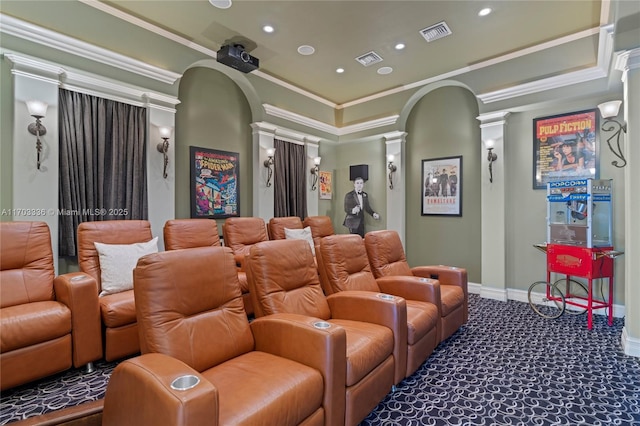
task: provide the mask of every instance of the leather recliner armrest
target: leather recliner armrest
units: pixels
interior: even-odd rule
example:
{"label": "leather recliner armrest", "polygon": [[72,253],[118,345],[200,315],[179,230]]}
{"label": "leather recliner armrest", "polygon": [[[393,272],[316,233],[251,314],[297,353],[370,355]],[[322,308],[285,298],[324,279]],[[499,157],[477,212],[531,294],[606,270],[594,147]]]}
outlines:
{"label": "leather recliner armrest", "polygon": [[73,365],[77,368],[102,358],[102,338],[100,310],[98,298],[98,286],[94,278],[82,272],[75,272],[55,277],[54,282],[54,289],[57,300],[71,309],[72,331],[72,349]]}
{"label": "leather recliner armrest", "polygon": [[428,278],[412,276],[386,276],[375,279],[381,291],[410,300],[429,302],[438,306],[439,314],[441,309],[440,304],[440,284],[438,280]]}
{"label": "leather recliner armrest", "polygon": [[330,425],[344,424],[346,405],[345,393],[346,383],[346,334],[344,329],[337,325],[327,323],[321,319],[302,315],[281,313],[258,318],[250,323],[255,341],[255,349],[295,361],[313,368],[322,374],[325,384],[325,389],[323,399],[323,406],[325,410],[325,424]]}
{"label": "leather recliner armrest", "polygon": [[[124,361],[115,368],[110,378],[105,397],[102,426],[170,425],[174,426],[209,425],[218,425],[219,411],[219,401],[217,389],[201,375],[182,361],[163,354],[149,353]],[[190,389],[182,390],[173,389],[171,385],[174,379],[186,376],[196,376],[200,382]]]}
{"label": "leather recliner armrest", "polygon": [[411,271],[414,276],[436,279],[440,282],[441,285],[454,285],[462,287],[466,295],[467,292],[467,273],[466,269],[441,265],[436,266],[420,266],[412,268]]}
{"label": "leather recliner armrest", "polygon": [[348,290],[335,293],[328,296],[327,300],[333,318],[365,322],[381,325],[392,330],[394,338],[394,344],[393,353],[395,365],[395,379],[396,383],[403,379],[406,373],[407,353],[407,313],[406,300],[402,297],[367,291]]}

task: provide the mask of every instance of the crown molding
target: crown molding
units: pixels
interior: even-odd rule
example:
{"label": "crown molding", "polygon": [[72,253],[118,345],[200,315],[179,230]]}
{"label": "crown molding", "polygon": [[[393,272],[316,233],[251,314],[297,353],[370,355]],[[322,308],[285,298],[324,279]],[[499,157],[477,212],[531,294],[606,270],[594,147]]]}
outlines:
{"label": "crown molding", "polygon": [[146,63],[79,40],[0,13],[0,32],[44,46],[65,52],[142,76],[168,84],[174,84],[182,75]]}
{"label": "crown molding", "polygon": [[607,77],[613,49],[613,25],[607,25],[599,28],[599,40],[597,66],[535,81],[499,90],[476,95],[485,104],[506,100],[549,90],[557,89],[568,86]]}
{"label": "crown molding", "polygon": [[337,127],[308,117],[279,108],[269,104],[262,104],[266,114],[271,116],[281,118],[287,121],[303,125],[307,127],[325,132],[337,136],[342,136],[362,131],[379,128],[384,126],[393,125],[397,122],[399,115],[394,115],[364,122],[342,127]]}
{"label": "crown molding", "polygon": [[125,85],[115,81],[106,79],[100,76],[84,74],[61,66],[56,64],[40,60],[13,52],[3,52],[2,56],[12,63],[12,73],[58,85],[62,88],[138,106],[147,106],[168,111],[175,113],[175,106],[181,102],[175,97],[131,86]]}

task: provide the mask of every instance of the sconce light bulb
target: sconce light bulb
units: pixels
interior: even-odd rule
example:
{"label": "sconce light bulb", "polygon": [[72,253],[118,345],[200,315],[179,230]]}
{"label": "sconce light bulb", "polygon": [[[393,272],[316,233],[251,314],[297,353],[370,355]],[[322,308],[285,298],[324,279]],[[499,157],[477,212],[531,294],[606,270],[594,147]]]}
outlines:
{"label": "sconce light bulb", "polygon": [[314,158],[314,163],[316,166],[320,165],[321,161],[321,156],[320,158],[319,156]]}
{"label": "sconce light bulb", "polygon": [[30,100],[26,101],[27,107],[30,115],[36,118],[43,118],[46,116],[46,112],[48,107],[47,103],[37,100]]}
{"label": "sconce light bulb", "polygon": [[393,154],[389,154],[387,157],[388,162],[393,162],[395,160],[395,156]]}
{"label": "sconce light bulb", "polygon": [[161,138],[169,138],[171,134],[171,130],[173,130],[169,127],[161,127],[160,126],[159,131]]}
{"label": "sconce light bulb", "polygon": [[275,153],[275,148],[268,148],[266,151],[267,156],[269,157],[273,157]]}

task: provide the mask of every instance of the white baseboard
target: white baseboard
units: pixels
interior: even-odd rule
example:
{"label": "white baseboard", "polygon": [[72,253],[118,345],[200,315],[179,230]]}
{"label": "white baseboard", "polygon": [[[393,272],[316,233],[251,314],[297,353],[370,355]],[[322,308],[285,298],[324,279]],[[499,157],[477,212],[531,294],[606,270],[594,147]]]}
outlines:
{"label": "white baseboard", "polygon": [[640,339],[632,338],[627,335],[626,327],[623,327],[621,338],[621,343],[623,351],[627,355],[636,357],[640,357]]}

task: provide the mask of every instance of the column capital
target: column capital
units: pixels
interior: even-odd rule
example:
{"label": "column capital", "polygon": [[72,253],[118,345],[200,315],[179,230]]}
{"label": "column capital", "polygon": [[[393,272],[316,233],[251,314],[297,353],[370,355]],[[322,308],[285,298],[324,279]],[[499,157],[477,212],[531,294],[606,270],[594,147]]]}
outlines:
{"label": "column capital", "polygon": [[506,124],[506,118],[510,115],[510,111],[496,111],[492,112],[479,115],[479,116],[475,118],[481,122],[480,127],[493,126],[498,125],[502,125]]}

